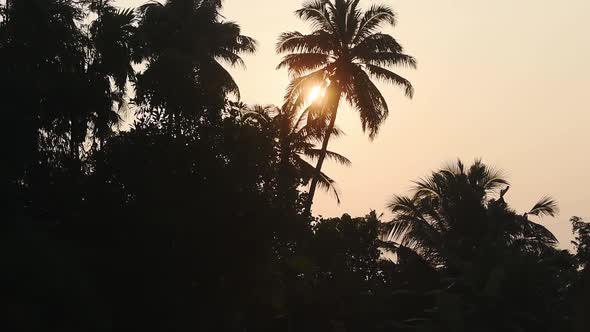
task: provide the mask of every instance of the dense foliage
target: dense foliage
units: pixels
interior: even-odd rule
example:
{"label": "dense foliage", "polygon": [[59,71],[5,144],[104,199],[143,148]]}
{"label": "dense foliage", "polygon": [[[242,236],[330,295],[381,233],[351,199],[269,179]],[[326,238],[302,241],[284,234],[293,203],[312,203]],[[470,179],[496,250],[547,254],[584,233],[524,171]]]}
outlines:
{"label": "dense foliage", "polygon": [[[573,216],[574,253],[559,249],[555,236],[539,223],[539,217],[556,215],[557,205],[551,198],[543,198],[526,213],[515,212],[504,199],[509,186],[502,174],[479,161],[467,167],[461,161],[417,181],[410,196],[395,196],[390,203],[391,220],[372,212],[363,217],[316,218],[311,215],[305,186],[313,182],[339,197],[335,181],[310,163],[327,157],[348,166],[348,158],[327,149],[327,140],[340,134],[333,117],[319,111],[338,108],[329,97],[333,86],[360,111],[361,120],[373,136],[387,113],[387,106],[377,89],[365,89],[370,75],[399,83],[411,94],[411,84],[381,66],[415,63],[392,38],[377,32],[381,23],[393,24],[395,17],[387,6],[374,6],[362,13],[358,1],[310,1],[297,13],[316,27],[312,34],[288,33],[281,35],[279,51],[292,52],[282,64],[299,74],[314,69],[328,89],[325,99],[306,105],[302,87],[292,84],[283,106],[249,106],[239,102],[239,88],[224,66],[243,64],[242,55],[256,51],[256,42],[220,14],[221,0],[169,0],[162,4],[150,2],[134,10],[120,10],[108,1],[12,0],[0,8],[0,107],[6,120],[2,138],[3,162],[2,274],[4,310],[0,326],[7,331],[529,331],[587,331],[590,327],[590,225]],[[119,130],[122,121],[132,122],[131,129]]]}

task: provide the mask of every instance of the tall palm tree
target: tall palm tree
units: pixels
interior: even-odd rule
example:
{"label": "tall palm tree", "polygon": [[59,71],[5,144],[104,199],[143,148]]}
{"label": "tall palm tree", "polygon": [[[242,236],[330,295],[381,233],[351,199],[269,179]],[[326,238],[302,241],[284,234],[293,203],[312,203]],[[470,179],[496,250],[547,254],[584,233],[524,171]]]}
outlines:
{"label": "tall palm tree", "polygon": [[[386,68],[394,65],[416,68],[416,62],[414,58],[403,53],[403,47],[391,36],[380,31],[384,24],[392,26],[397,22],[392,8],[384,5],[373,5],[364,12],[359,8],[359,0],[313,0],[305,3],[302,8],[296,11],[296,15],[312,25],[313,31],[307,35],[297,31],[281,33],[276,49],[278,53],[287,53],[277,68],[287,67],[293,78],[287,92],[287,99],[300,102],[306,99],[304,97],[313,87],[320,86],[326,89],[323,114],[330,121],[325,132],[331,132],[335,122],[339,103],[343,98],[359,112],[363,129],[368,132],[371,139],[377,134],[380,126],[387,117],[389,109],[385,99],[371,79],[377,79],[401,86],[408,97],[413,97],[413,87],[408,80]],[[325,135],[309,192],[308,210],[310,210],[329,142],[329,135]]]}
{"label": "tall palm tree", "polygon": [[546,197],[537,202],[530,211],[524,214],[519,214],[509,208],[504,200],[504,196],[508,190],[508,183],[502,176],[500,172],[489,167],[478,160],[467,170],[461,161],[456,164],[435,172],[428,177],[415,182],[413,196],[395,196],[389,206],[393,214],[393,220],[386,224],[386,231],[390,237],[399,240],[401,245],[411,247],[435,265],[457,264],[462,261],[471,260],[479,248],[495,248],[539,252],[552,247],[557,243],[555,236],[543,226],[530,220],[528,216],[554,216],[557,212],[557,205],[555,201]]}
{"label": "tall palm tree", "polygon": [[[324,133],[323,128],[326,124],[319,124],[320,119],[310,117],[309,112],[313,107],[308,107],[302,111],[298,111],[299,108],[292,104],[286,103],[281,108],[271,105],[255,105],[244,112],[245,119],[257,121],[267,130],[271,131],[271,136],[277,139],[277,152],[279,160],[278,189],[280,195],[289,189],[291,184],[298,185],[301,178],[302,184],[309,184],[315,173],[315,169],[307,160],[316,160],[320,157],[321,151],[315,147],[316,143],[323,138]],[[340,202],[339,191],[335,181],[324,173],[320,172],[318,183],[321,188],[333,194],[337,201]],[[328,150],[325,153],[328,158],[340,164],[347,166],[351,165],[350,160],[340,154]],[[338,136],[342,133],[338,128],[334,127],[331,133],[332,136]]]}
{"label": "tall palm tree", "polygon": [[137,61],[147,61],[147,69],[139,75],[136,83],[138,103],[151,111],[156,110],[163,111],[167,117],[194,114],[199,112],[203,105],[215,103],[222,104],[227,94],[239,95],[238,86],[228,71],[222,66],[221,62],[231,65],[244,65],[242,54],[252,53],[257,49],[255,40],[242,34],[239,25],[230,21],[225,21],[219,12],[222,1],[204,0],[168,0],[163,4],[154,1],[139,7],[141,17],[138,29],[140,45],[136,54]]}

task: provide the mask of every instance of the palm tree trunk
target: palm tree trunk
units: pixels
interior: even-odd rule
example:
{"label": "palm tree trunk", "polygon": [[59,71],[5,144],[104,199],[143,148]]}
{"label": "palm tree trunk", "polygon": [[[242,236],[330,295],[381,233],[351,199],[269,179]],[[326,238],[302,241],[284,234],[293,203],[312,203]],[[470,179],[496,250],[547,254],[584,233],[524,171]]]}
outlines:
{"label": "palm tree trunk", "polygon": [[[331,84],[327,91],[325,103],[324,107],[332,109],[332,113],[328,127],[326,129],[320,153],[308,194],[305,210],[305,214],[311,214],[311,208],[315,194],[321,171],[326,154],[330,137],[335,125],[339,102],[342,94],[340,87],[335,84]],[[330,96],[331,92],[335,95]]]}

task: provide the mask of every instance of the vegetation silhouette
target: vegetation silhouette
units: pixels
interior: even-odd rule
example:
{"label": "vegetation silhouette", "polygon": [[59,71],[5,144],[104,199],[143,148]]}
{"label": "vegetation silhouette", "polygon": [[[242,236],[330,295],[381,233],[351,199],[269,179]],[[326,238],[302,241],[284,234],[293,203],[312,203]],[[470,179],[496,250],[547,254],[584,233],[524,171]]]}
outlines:
{"label": "vegetation silhouette", "polygon": [[[321,218],[308,213],[313,193],[303,190],[310,183],[339,195],[334,181],[320,170],[325,157],[347,166],[349,159],[327,149],[328,140],[341,134],[335,124],[338,101],[344,97],[360,111],[362,123],[373,137],[387,114],[387,103],[368,78],[383,78],[401,85],[411,95],[411,84],[384,68],[389,65],[415,65],[392,37],[378,32],[381,23],[394,23],[391,9],[378,4],[361,13],[357,1],[311,1],[297,13],[314,25],[312,34],[283,33],[278,51],[290,53],[283,63],[295,75],[283,107],[247,105],[239,101],[239,88],[223,65],[242,65],[241,56],[256,51],[254,39],[243,35],[239,26],[220,15],[221,0],[171,0],[143,5],[136,9],[117,9],[112,1],[26,0],[0,4],[0,108],[4,114],[2,195],[4,204],[1,237],[3,315],[0,326],[5,331],[525,331],[588,331],[590,324],[590,224],[577,216],[571,219],[575,239],[572,252],[559,249],[556,239],[537,218],[557,214],[556,201],[545,197],[525,213],[517,213],[507,203],[508,183],[502,174],[478,160],[467,168],[461,161],[417,181],[410,196],[395,196],[390,205],[391,218],[373,211],[362,217]],[[309,92],[317,84],[326,91],[311,103]],[[121,130],[122,121],[132,122],[129,129]]]}

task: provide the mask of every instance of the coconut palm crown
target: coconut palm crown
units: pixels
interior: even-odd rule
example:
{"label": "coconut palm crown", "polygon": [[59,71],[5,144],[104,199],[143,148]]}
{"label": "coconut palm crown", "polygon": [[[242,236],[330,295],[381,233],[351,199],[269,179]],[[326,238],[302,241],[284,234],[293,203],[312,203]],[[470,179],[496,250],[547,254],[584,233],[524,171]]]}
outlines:
{"label": "coconut palm crown", "polygon": [[392,221],[385,224],[385,232],[401,245],[413,249],[435,265],[456,265],[466,261],[472,261],[480,254],[500,250],[540,252],[553,248],[557,243],[555,236],[542,225],[529,219],[529,217],[555,216],[558,211],[556,202],[548,197],[541,198],[528,213],[520,214],[509,208],[503,197],[510,187],[500,172],[477,160],[468,169],[460,160],[455,164],[433,173],[429,176],[416,182],[411,196],[394,196],[389,206],[393,216]]}

